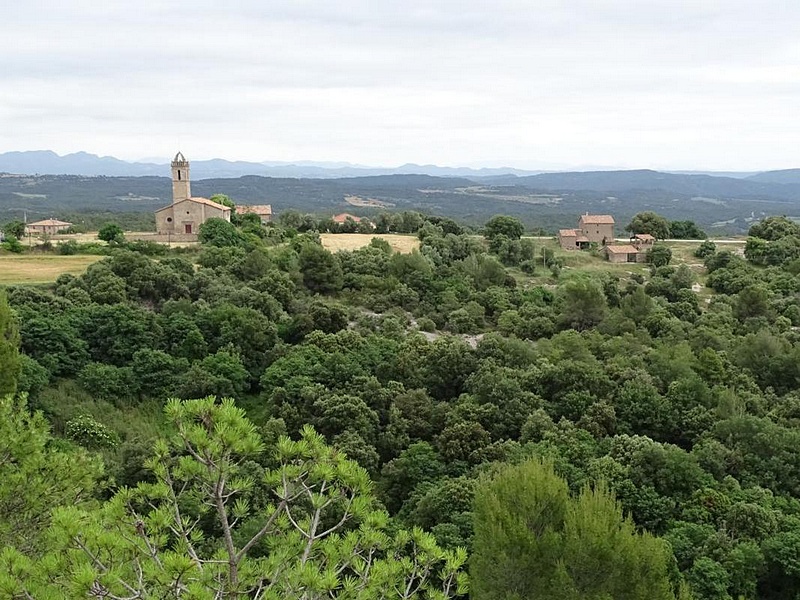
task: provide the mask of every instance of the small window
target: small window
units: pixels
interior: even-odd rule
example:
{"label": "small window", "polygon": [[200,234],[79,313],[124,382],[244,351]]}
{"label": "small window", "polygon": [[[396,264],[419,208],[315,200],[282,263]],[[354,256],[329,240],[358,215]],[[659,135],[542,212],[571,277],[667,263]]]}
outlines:
{"label": "small window", "polygon": [[177,177],[180,182],[181,179],[181,172],[179,169],[177,172],[178,177]]}
{"label": "small window", "polygon": [[171,223],[173,221],[172,217],[167,217],[166,220],[167,223]]}
{"label": "small window", "polygon": [[189,209],[188,211],[187,209],[186,214],[189,215],[190,213]]}

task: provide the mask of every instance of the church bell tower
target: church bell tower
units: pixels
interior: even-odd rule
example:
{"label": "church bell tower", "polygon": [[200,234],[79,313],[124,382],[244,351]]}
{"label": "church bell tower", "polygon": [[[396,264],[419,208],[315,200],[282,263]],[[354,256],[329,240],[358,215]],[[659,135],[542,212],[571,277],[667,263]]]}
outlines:
{"label": "church bell tower", "polygon": [[181,152],[178,152],[173,160],[171,164],[172,172],[173,203],[175,203],[191,197],[189,169],[189,161],[187,161]]}

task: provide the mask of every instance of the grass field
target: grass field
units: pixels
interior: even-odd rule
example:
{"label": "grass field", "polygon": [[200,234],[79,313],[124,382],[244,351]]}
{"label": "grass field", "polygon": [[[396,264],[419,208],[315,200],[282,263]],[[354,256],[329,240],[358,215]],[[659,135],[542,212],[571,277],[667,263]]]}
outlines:
{"label": "grass field", "polygon": [[25,255],[7,255],[0,255],[0,284],[37,284],[54,282],[60,274],[67,273],[78,275],[84,272],[89,265],[105,257],[102,256],[86,255],[63,256],[55,255],[43,255],[39,256]]}
{"label": "grass field", "polygon": [[368,245],[373,238],[380,238],[386,240],[390,245],[394,251],[401,253],[410,253],[414,249],[419,248],[420,244],[418,238],[412,235],[388,234],[321,234],[320,237],[323,246],[332,252],[336,252],[342,250],[354,250]]}

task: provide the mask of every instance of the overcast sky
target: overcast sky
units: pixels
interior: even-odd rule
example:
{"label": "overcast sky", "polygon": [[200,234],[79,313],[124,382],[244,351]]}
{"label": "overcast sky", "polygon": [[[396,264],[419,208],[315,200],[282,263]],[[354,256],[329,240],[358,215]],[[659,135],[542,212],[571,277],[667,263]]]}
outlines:
{"label": "overcast sky", "polygon": [[179,148],[191,159],[344,161],[377,166],[393,166],[408,162],[474,166],[571,167],[593,166],[741,170],[800,167],[800,2],[796,0],[362,0],[203,0],[183,1],[11,0],[4,2],[0,22],[0,151],[51,149],[61,154],[80,150],[127,159],[172,156]]}

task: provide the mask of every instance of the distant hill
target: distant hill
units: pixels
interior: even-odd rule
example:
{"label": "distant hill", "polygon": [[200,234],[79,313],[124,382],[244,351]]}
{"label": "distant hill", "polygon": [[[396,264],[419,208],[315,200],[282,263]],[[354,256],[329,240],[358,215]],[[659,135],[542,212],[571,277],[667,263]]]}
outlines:
{"label": "distant hill", "polygon": [[752,181],[782,184],[800,184],[800,169],[787,169],[785,170],[781,170],[769,171],[750,176],[748,180]]}
{"label": "distant hill", "polygon": [[609,171],[550,173],[521,177],[506,176],[488,179],[494,183],[507,183],[542,190],[587,190],[611,192],[642,190],[657,190],[676,194],[720,198],[770,198],[795,200],[800,201],[800,182],[792,183],[763,182],[753,178],[743,178],[721,177],[697,174],[676,174],[647,170],[630,170],[628,171]]}
{"label": "distant hill", "polygon": [[[383,209],[351,206],[346,199],[353,196],[375,200],[397,210],[412,210],[447,216],[469,224],[480,225],[496,214],[519,216],[528,226],[553,232],[560,227],[574,226],[579,213],[590,212],[613,214],[621,227],[638,211],[653,210],[671,219],[691,219],[710,231],[722,234],[745,232],[752,221],[773,214],[800,217],[800,187],[703,176],[686,176],[640,171],[632,172],[548,174],[531,177],[499,177],[475,179],[395,174],[369,177],[329,178],[285,178],[254,176],[192,180],[192,193],[207,197],[215,193],[225,193],[239,203],[254,204],[270,203],[277,214],[290,208],[325,216],[345,212],[366,216],[373,215]],[[0,223],[26,215],[31,219],[53,217],[80,212],[114,211],[119,213],[149,212],[171,202],[171,183],[169,177],[92,177],[69,175],[20,176],[0,175]]]}

